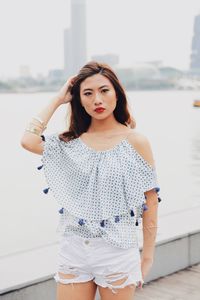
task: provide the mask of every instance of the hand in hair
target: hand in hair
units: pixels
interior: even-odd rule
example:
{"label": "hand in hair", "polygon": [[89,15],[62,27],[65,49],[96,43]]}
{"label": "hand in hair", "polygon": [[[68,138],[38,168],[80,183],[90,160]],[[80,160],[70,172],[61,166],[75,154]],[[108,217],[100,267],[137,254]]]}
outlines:
{"label": "hand in hair", "polygon": [[57,99],[59,104],[62,104],[70,102],[72,100],[71,89],[73,85],[75,79],[77,75],[76,75],[69,77],[69,78],[66,82],[61,88],[55,98]]}

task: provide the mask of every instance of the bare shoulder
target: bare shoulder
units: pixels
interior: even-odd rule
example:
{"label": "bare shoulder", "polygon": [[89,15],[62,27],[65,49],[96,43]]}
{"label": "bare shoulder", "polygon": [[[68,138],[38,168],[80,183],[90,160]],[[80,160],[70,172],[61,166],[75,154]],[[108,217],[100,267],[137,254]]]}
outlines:
{"label": "bare shoulder", "polygon": [[128,137],[128,140],[129,142],[138,153],[147,161],[150,165],[155,166],[155,164],[152,150],[150,142],[148,138],[143,134],[139,132],[134,129],[135,130],[131,130],[131,132]]}
{"label": "bare shoulder", "polygon": [[137,151],[139,148],[143,148],[147,146],[147,144],[151,144],[150,143],[148,139],[145,135],[134,129],[135,130],[131,129],[133,130],[130,130],[130,134],[128,135],[128,139],[130,143],[131,143],[134,148],[137,148]]}

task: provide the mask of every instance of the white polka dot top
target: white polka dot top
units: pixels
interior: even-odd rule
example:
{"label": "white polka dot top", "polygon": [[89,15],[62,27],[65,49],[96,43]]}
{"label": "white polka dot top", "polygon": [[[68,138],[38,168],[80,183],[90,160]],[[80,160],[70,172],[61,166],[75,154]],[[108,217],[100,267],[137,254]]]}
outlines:
{"label": "white polka dot top", "polygon": [[[114,246],[122,248],[138,247],[138,231],[144,210],[148,209],[145,197],[144,192],[154,188],[158,194],[160,189],[157,182],[156,169],[149,164],[133,147],[126,138],[124,139],[111,149],[101,151],[92,149],[83,142],[81,138],[77,138],[67,142],[61,141],[56,133],[43,137],[44,143],[44,149],[42,157],[42,166],[37,169],[43,168],[48,188],[43,190],[45,194],[50,191],[60,207],[59,212],[60,217],[57,232],[67,235],[75,234],[87,238],[101,237],[109,243]],[[159,202],[162,200],[158,197]]]}

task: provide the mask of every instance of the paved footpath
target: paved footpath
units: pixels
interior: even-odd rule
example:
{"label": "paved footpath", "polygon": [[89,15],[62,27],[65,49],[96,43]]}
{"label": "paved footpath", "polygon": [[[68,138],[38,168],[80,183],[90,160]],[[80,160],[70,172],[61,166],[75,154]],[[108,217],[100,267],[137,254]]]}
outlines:
{"label": "paved footpath", "polygon": [[185,269],[164,277],[158,279],[150,282],[143,285],[143,289],[136,289],[136,293],[134,299],[135,300],[200,300],[200,264],[194,265]]}

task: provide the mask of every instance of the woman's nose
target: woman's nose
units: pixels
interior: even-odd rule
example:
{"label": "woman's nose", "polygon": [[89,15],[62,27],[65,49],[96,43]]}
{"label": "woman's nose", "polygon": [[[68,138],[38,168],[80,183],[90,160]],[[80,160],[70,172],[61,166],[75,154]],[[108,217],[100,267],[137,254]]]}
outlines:
{"label": "woman's nose", "polygon": [[101,96],[98,92],[95,96],[95,103],[97,103],[102,102],[101,97]]}

